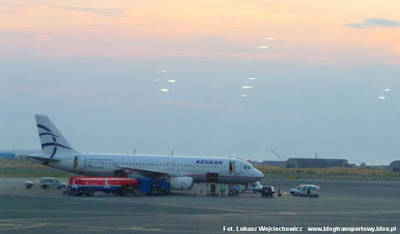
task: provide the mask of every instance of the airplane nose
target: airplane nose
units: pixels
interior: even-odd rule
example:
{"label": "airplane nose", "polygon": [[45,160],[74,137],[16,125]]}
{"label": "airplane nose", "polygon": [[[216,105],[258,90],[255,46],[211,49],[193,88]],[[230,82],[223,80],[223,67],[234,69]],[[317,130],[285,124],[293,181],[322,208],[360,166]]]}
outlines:
{"label": "airplane nose", "polygon": [[256,177],[260,177],[262,179],[264,176],[264,174],[260,171],[256,169]]}

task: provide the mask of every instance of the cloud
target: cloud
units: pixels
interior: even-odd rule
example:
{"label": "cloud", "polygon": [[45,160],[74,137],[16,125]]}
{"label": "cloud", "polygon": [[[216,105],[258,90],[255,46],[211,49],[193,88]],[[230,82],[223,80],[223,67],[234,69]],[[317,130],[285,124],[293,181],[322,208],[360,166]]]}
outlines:
{"label": "cloud", "polygon": [[105,9],[86,7],[79,7],[63,5],[59,5],[50,3],[38,2],[29,3],[19,2],[5,1],[4,5],[9,8],[21,8],[26,7],[45,6],[51,8],[64,10],[71,11],[75,11],[91,13],[96,15],[110,17],[125,17],[125,11],[122,9],[110,8],[112,9]]}
{"label": "cloud", "polygon": [[53,8],[67,10],[78,11],[82,12],[86,12],[102,16],[113,17],[124,17],[125,15],[124,10],[120,9],[102,9],[94,8],[78,7],[68,6],[64,6],[49,4],[48,6]]}
{"label": "cloud", "polygon": [[375,27],[400,27],[400,22],[398,21],[383,19],[367,19],[360,23],[352,23],[344,25],[346,26],[346,27],[362,29],[364,28]]}
{"label": "cloud", "polygon": [[40,2],[27,3],[23,1],[7,1],[7,0],[2,4],[5,6],[9,8],[18,8],[29,7],[42,6],[46,6],[51,8],[65,10],[74,11],[85,12],[108,17],[124,17],[126,12],[122,9],[110,8],[112,9],[105,9],[86,7],[79,7],[63,5],[59,5],[50,3]]}

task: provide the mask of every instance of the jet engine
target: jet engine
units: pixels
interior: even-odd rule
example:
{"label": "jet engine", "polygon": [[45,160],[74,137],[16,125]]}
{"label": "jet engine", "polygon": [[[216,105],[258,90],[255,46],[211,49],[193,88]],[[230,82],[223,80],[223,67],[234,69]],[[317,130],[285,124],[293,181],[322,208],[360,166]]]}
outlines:
{"label": "jet engine", "polygon": [[188,190],[192,188],[193,186],[193,178],[189,177],[172,177],[170,178],[171,188],[173,190]]}

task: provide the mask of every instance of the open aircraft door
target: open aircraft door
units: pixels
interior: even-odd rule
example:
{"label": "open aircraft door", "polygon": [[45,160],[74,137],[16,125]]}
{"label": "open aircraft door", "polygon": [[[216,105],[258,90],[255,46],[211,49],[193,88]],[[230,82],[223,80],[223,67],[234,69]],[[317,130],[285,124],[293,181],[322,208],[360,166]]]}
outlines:
{"label": "open aircraft door", "polygon": [[229,174],[240,174],[241,172],[241,162],[237,161],[230,161],[229,164]]}
{"label": "open aircraft door", "polygon": [[74,157],[73,168],[75,170],[81,170],[86,168],[86,160],[85,162],[86,157],[80,156],[76,156]]}
{"label": "open aircraft door", "polygon": [[235,174],[241,174],[242,164],[241,162],[237,161],[236,160],[235,168],[236,166],[235,170]]}

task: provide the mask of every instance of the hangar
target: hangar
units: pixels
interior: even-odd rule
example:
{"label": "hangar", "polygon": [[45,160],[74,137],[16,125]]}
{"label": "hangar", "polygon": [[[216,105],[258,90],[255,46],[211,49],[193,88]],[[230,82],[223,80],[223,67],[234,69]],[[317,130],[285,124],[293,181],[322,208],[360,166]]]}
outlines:
{"label": "hangar", "polygon": [[398,161],[392,161],[394,162],[390,163],[389,168],[394,172],[400,172],[400,160],[396,160]]}
{"label": "hangar", "polygon": [[326,159],[306,158],[289,158],[286,162],[286,168],[319,168],[340,167],[348,167],[349,165],[347,160],[345,159]]}

